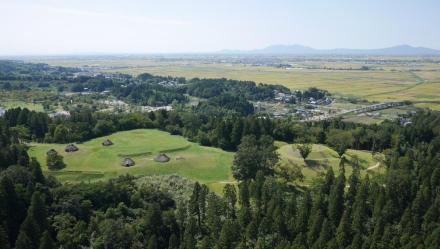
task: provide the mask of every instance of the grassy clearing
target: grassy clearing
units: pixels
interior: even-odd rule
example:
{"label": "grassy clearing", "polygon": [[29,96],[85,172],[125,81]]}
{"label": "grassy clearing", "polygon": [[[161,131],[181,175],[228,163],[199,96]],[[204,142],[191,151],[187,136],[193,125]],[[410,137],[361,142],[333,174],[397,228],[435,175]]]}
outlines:
{"label": "grassy clearing", "polygon": [[[64,153],[65,144],[32,144],[28,154],[37,158],[46,173],[55,175],[60,181],[71,182],[105,180],[119,175],[130,174],[137,176],[160,175],[176,174],[207,184],[214,187],[221,186],[223,182],[232,181],[231,169],[233,153],[227,152],[214,148],[201,146],[197,144],[189,142],[181,136],[174,136],[162,131],[146,129],[119,132],[108,136],[91,140],[82,144],[78,144],[79,151],[72,153]],[[62,155],[67,166],[59,171],[49,171],[46,166],[46,152],[51,148],[55,149]],[[153,158],[164,150],[171,159],[168,163],[155,162]],[[136,164],[135,166],[126,168],[120,165],[123,157],[131,155]],[[105,147],[100,144],[108,137],[115,145]]]}
{"label": "grassy clearing", "polygon": [[44,112],[44,109],[42,105],[41,104],[28,102],[22,101],[13,101],[10,100],[6,101],[0,101],[0,107],[2,107],[6,109],[17,108],[17,107],[26,108],[30,110],[32,110],[40,112]]}
{"label": "grassy clearing", "polygon": [[[328,167],[332,167],[336,174],[339,174],[339,164],[340,160],[337,153],[326,145],[314,144],[311,152],[306,161],[303,160],[298,151],[295,144],[285,144],[278,148],[282,163],[289,165],[297,165],[302,167],[302,173],[304,174],[305,178],[304,184],[310,184],[313,180],[315,178],[326,171]],[[348,177],[352,172],[353,158],[354,154],[358,157],[360,164],[362,174],[370,173],[372,174],[380,172],[384,170],[383,167],[378,167],[371,170],[366,170],[370,167],[377,165],[380,160],[380,155],[372,156],[371,152],[367,151],[353,150],[348,150],[345,155],[345,156],[348,161],[345,165],[346,173]]]}
{"label": "grassy clearing", "polygon": [[[225,184],[236,184],[231,173],[231,168],[233,157],[233,153],[223,151],[217,148],[205,147],[188,141],[180,136],[174,136],[162,131],[149,129],[141,129],[129,131],[119,132],[108,136],[95,139],[77,145],[80,150],[73,153],[64,153],[65,144],[31,144],[29,152],[30,156],[34,156],[41,164],[45,173],[56,176],[60,181],[67,182],[95,181],[106,180],[120,175],[129,174],[137,176],[147,176],[176,174],[208,185],[210,189],[221,194]],[[306,177],[305,184],[309,183],[329,167],[333,168],[338,175],[339,169],[339,159],[336,152],[326,146],[317,144],[313,145],[313,151],[308,157],[306,165],[294,145],[276,141],[281,158],[281,163],[301,165],[303,173]],[[352,155],[358,155],[363,174],[365,174],[367,168],[377,164],[378,159],[373,157],[369,151],[363,151],[349,150],[346,154],[348,161],[346,169],[347,175],[351,174]],[[46,164],[46,152],[52,148],[56,150],[62,155],[67,166],[63,169],[58,171],[48,171]],[[171,160],[165,164],[156,162],[152,159],[162,151],[166,151]],[[121,160],[128,155],[135,161],[136,165],[128,168],[120,166]],[[100,144],[108,137],[115,145],[106,147]],[[371,173],[383,171],[382,166],[371,171]],[[178,156],[182,159],[177,160]]]}

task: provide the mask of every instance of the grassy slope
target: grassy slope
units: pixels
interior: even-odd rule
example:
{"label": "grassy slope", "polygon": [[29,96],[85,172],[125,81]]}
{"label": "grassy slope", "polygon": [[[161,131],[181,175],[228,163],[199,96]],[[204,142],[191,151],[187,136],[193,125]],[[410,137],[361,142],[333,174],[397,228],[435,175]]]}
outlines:
{"label": "grassy slope", "polygon": [[[314,144],[311,152],[306,161],[307,166],[295,146],[290,144],[280,143],[278,151],[281,157],[282,163],[291,164],[295,164],[303,167],[302,171],[305,177],[305,184],[311,183],[312,179],[321,173],[326,171],[327,167],[332,167],[336,174],[339,174],[339,158],[336,152],[330,148],[326,146],[318,144]],[[352,156],[357,155],[359,159],[361,167],[361,172],[365,174],[367,168],[376,165],[378,161],[377,158],[373,157],[370,152],[366,151],[352,150],[348,150],[345,155],[349,162],[346,165],[346,175],[349,176],[352,171],[351,162]],[[371,173],[383,170],[384,168],[380,167],[371,171]]]}
{"label": "grassy slope", "polygon": [[[72,153],[64,153],[64,144],[32,144],[28,154],[37,158],[46,173],[55,175],[59,180],[66,182],[92,181],[105,180],[119,175],[130,174],[138,176],[177,174],[206,184],[215,192],[220,193],[226,183],[234,183],[231,173],[231,168],[233,157],[233,153],[223,151],[216,148],[206,147],[190,142],[180,136],[173,136],[168,133],[157,130],[147,129],[140,129],[115,133],[111,135],[91,140],[79,145],[79,151]],[[309,183],[318,175],[323,172],[330,165],[338,175],[339,160],[336,152],[326,146],[315,144],[312,152],[308,157],[306,165],[293,145],[282,142],[276,142],[282,163],[299,165],[303,167],[303,173],[306,177],[305,184]],[[67,167],[59,171],[48,171],[45,161],[47,151],[52,148],[62,154]],[[371,156],[371,152],[350,150],[346,154],[347,159],[351,161],[351,156],[355,155],[359,157],[364,175],[367,168],[376,164],[377,160]],[[174,150],[166,153],[172,159],[166,163],[158,163],[152,159],[162,150]],[[120,163],[125,156],[129,156],[136,162],[135,166],[127,168],[120,166]],[[114,142],[113,146],[105,147],[100,144],[107,138]],[[346,169],[347,175],[351,174],[350,161]],[[184,159],[176,161],[176,157],[183,157]],[[374,172],[384,170],[381,168],[376,168]]]}
{"label": "grassy slope", "polygon": [[[123,174],[142,175],[158,175],[175,173],[216,187],[223,182],[232,180],[231,169],[233,153],[223,151],[215,148],[205,147],[189,142],[181,136],[173,136],[168,133],[156,130],[142,129],[115,133],[105,137],[94,139],[79,145],[79,151],[72,153],[64,153],[65,145],[57,144],[32,144],[29,154],[36,157],[43,166],[44,171],[48,171],[45,161],[47,150],[53,148],[63,155],[67,167],[59,171],[50,172],[63,181],[86,181],[103,180]],[[160,151],[177,149],[177,151],[165,153],[172,158],[168,163],[159,163],[152,160]],[[136,163],[135,166],[127,168],[119,166],[125,155],[144,154],[139,156],[131,156]],[[105,147],[100,144],[107,138],[113,141],[113,146]],[[177,161],[178,156],[185,158]]]}

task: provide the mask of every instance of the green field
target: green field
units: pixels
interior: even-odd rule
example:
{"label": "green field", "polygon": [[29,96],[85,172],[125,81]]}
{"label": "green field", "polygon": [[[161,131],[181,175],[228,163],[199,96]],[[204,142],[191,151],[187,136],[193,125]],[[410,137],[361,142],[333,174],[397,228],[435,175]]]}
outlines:
{"label": "green field", "polygon": [[[316,176],[326,171],[328,167],[332,167],[336,174],[339,174],[339,164],[340,160],[337,153],[333,150],[325,145],[315,144],[313,145],[312,150],[305,163],[299,152],[296,148],[296,145],[282,143],[278,145],[279,147],[278,151],[281,158],[281,162],[290,165],[294,164],[300,166],[305,177],[304,184],[310,184]],[[372,156],[371,152],[367,151],[353,150],[348,150],[345,154],[345,156],[348,161],[345,165],[346,173],[347,178],[352,172],[352,164],[353,156],[356,155],[359,160],[362,174],[371,173],[375,173],[383,171],[384,169],[379,162],[380,160],[380,155]]]}
{"label": "green field", "polygon": [[[64,152],[65,144],[30,144],[29,155],[37,158],[46,174],[53,175],[63,182],[74,182],[107,180],[121,175],[130,174],[136,176],[163,175],[176,174],[206,184],[213,190],[220,193],[225,183],[235,183],[231,173],[231,168],[233,157],[233,153],[210,147],[206,147],[187,141],[184,137],[171,135],[162,131],[150,129],[140,129],[115,133],[108,136],[94,139],[81,144],[76,144],[80,151],[69,153]],[[276,142],[282,163],[288,165],[295,164],[303,167],[302,171],[305,176],[305,184],[309,183],[317,176],[329,167],[333,168],[335,172],[339,172],[339,159],[336,152],[326,146],[315,144],[306,165],[294,145]],[[349,161],[346,168],[347,175],[351,174],[351,162],[353,154],[358,156],[363,174],[370,167],[379,165],[377,157],[373,157],[369,151],[348,150],[346,156]],[[58,171],[49,171],[46,165],[46,152],[53,148],[62,155],[67,166],[63,169]],[[161,152],[165,153],[172,159],[168,162],[164,163],[157,162],[152,159]],[[137,165],[130,167],[124,167],[119,164],[126,157],[131,157]],[[108,137],[115,145],[105,147],[100,144]],[[382,171],[383,167],[376,167],[368,172],[372,173]]]}
{"label": "green field", "polygon": [[[126,174],[138,176],[176,174],[204,183],[214,189],[220,189],[224,183],[232,181],[231,169],[233,154],[216,148],[206,147],[188,141],[180,136],[174,136],[162,131],[149,129],[141,129],[115,133],[105,137],[94,139],[78,145],[79,151],[71,153],[64,153],[65,144],[32,144],[28,154],[37,158],[46,173],[54,175],[60,180],[66,182],[92,181],[103,180]],[[58,171],[48,171],[46,164],[46,152],[52,148],[56,150],[62,155],[67,166],[63,169]],[[164,163],[156,162],[152,159],[160,152],[164,152],[172,159],[168,162]],[[136,165],[128,168],[121,166],[121,161],[126,157],[130,157],[135,161]],[[108,137],[115,145],[106,147],[100,144]]]}

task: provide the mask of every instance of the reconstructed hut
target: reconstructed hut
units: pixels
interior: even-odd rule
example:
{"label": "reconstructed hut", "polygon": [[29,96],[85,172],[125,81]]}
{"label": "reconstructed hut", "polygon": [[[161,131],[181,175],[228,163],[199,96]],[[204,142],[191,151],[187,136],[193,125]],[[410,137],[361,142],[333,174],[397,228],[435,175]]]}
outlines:
{"label": "reconstructed hut", "polygon": [[122,161],[121,165],[125,167],[127,167],[134,166],[135,164],[135,162],[130,158],[126,158]]}
{"label": "reconstructed hut", "polygon": [[167,154],[161,153],[153,159],[157,162],[167,162],[171,159],[166,155]]}
{"label": "reconstructed hut", "polygon": [[105,146],[109,146],[113,145],[113,142],[111,140],[107,139],[103,142],[102,141],[102,145]]}
{"label": "reconstructed hut", "polygon": [[79,150],[79,148],[73,144],[69,144],[67,147],[66,145],[65,152],[74,152]]}

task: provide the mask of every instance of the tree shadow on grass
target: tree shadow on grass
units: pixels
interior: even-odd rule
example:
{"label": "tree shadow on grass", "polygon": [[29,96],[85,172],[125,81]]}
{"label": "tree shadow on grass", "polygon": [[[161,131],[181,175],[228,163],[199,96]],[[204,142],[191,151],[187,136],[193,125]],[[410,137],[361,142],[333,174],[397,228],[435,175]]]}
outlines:
{"label": "tree shadow on grass", "polygon": [[321,161],[320,160],[306,159],[305,161],[304,159],[305,165],[305,166],[314,170],[317,170],[321,168],[327,168],[328,166],[328,164]]}

